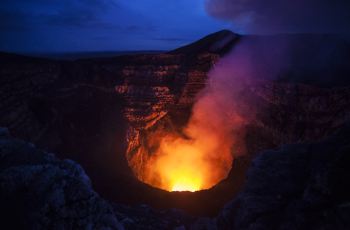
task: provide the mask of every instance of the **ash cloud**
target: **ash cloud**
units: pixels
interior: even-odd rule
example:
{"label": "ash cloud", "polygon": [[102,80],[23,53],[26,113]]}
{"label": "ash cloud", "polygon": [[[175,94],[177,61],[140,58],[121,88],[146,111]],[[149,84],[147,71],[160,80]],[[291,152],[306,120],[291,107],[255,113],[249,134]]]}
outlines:
{"label": "ash cloud", "polygon": [[234,27],[246,33],[259,33],[263,34],[270,33],[299,33],[303,32],[322,33],[349,33],[350,23],[350,1],[346,0],[336,0],[332,1],[328,0],[206,0],[206,9],[209,14],[217,18],[230,21]]}
{"label": "ash cloud", "polygon": [[[190,136],[196,139],[202,139],[203,133],[210,133],[214,136],[211,139],[217,140],[217,146],[226,146],[226,150],[232,149],[229,152],[235,157],[247,153],[241,144],[244,134],[245,126],[249,124],[255,119],[255,115],[258,111],[259,103],[254,96],[254,90],[269,80],[277,79],[281,75],[289,68],[289,53],[290,45],[288,40],[255,39],[257,37],[248,37],[239,42],[231,52],[219,61],[209,73],[208,85],[201,93],[194,106],[192,115],[187,129]],[[211,153],[207,153],[216,155],[219,151],[214,151]],[[209,143],[206,140],[202,143]],[[198,132],[190,132],[194,130]],[[227,160],[227,157],[222,158]]]}

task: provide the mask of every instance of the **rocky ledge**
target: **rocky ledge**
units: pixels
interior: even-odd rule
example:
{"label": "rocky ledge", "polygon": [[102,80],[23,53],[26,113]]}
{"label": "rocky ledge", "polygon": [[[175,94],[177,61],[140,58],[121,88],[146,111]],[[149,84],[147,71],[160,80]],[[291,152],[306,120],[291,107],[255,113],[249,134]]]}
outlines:
{"label": "rocky ledge", "polygon": [[124,229],[115,216],[111,205],[99,197],[97,193],[93,191],[90,180],[81,167],[76,163],[70,160],[59,160],[52,154],[46,153],[37,149],[34,145],[20,140],[13,139],[8,135],[7,130],[2,128],[0,132],[0,195],[2,227],[11,225],[11,229]]}
{"label": "rocky ledge", "polygon": [[350,174],[350,145],[349,141],[350,133],[350,126],[346,125],[335,135],[322,142],[286,145],[276,150],[269,150],[262,153],[254,160],[248,172],[247,179],[244,189],[237,198],[226,206],[217,219],[219,229],[319,229],[350,229],[350,182],[348,178]]}

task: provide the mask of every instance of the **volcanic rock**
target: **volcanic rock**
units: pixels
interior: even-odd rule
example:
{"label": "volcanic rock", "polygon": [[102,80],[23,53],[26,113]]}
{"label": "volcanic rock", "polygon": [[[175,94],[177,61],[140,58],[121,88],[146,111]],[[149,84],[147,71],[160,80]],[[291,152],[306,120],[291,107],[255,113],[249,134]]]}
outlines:
{"label": "volcanic rock", "polygon": [[0,143],[0,179],[1,227],[15,229],[124,229],[118,221],[114,214],[112,206],[105,201],[95,192],[92,189],[90,180],[80,165],[70,160],[59,161],[54,155],[39,150],[32,144],[6,137],[1,136]]}
{"label": "volcanic rock", "polygon": [[217,219],[218,229],[319,229],[350,229],[349,217],[350,211],[350,184],[347,176],[350,172],[350,159],[349,155],[350,149],[349,139],[350,135],[350,126],[346,125],[335,135],[322,142],[315,143],[286,145],[278,149],[262,152],[253,162],[247,174],[247,180],[243,190],[238,197],[227,205]]}

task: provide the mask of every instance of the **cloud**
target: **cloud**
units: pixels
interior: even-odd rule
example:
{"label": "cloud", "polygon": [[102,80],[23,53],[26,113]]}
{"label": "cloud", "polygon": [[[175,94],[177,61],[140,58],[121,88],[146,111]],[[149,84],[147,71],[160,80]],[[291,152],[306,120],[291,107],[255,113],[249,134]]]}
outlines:
{"label": "cloud", "polygon": [[350,24],[350,1],[346,0],[258,0],[206,0],[206,9],[209,14],[215,17],[232,22],[233,26],[247,33],[268,33],[299,32],[334,33],[340,33],[349,32]]}
{"label": "cloud", "polygon": [[36,0],[16,0],[18,1],[3,0],[0,4],[1,21],[0,26],[1,30],[9,29],[11,30],[28,28],[29,29],[44,26],[61,26],[78,27],[95,25],[100,26],[104,23],[103,18],[103,14],[112,8],[118,8],[117,4],[112,0],[54,0],[50,1]]}

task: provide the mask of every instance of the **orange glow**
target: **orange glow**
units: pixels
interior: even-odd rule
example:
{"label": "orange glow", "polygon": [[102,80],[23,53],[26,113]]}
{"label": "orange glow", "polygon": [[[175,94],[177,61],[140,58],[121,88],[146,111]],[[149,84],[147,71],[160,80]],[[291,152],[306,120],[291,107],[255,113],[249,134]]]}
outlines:
{"label": "orange glow", "polygon": [[231,147],[233,142],[232,136],[225,132],[217,132],[214,127],[225,129],[215,123],[202,123],[203,120],[194,120],[194,117],[183,131],[184,135],[162,132],[154,137],[148,137],[155,142],[159,141],[157,149],[147,161],[147,167],[142,173],[143,181],[153,186],[161,188],[168,191],[190,191],[192,192],[205,189],[209,189],[226,177],[231,168],[233,159],[231,151]]}
{"label": "orange glow", "polygon": [[130,163],[137,177],[142,181],[155,187],[170,191],[197,191],[211,188],[222,180],[226,178],[232,166],[233,157],[232,148],[235,140],[232,129],[234,123],[236,128],[237,126],[244,123],[244,119],[231,111],[226,111],[217,115],[217,98],[207,97],[202,97],[194,107],[194,111],[190,120],[186,127],[179,134],[179,131],[166,131],[167,129],[160,126],[159,129],[149,133],[141,146],[134,155]]}
{"label": "orange glow", "polygon": [[205,135],[200,139],[184,138],[177,135],[169,135],[162,137],[158,151],[149,159],[145,181],[145,182],[168,191],[190,191],[192,192],[210,188],[226,177],[230,169],[232,161],[232,157],[230,153],[230,146],[221,142],[217,139],[212,139],[216,136]]}
{"label": "orange glow", "polygon": [[158,152],[158,156],[154,159],[155,165],[155,169],[161,178],[161,186],[165,189],[171,191],[196,191],[201,189],[203,185],[206,172],[205,171],[206,169],[200,157],[200,150],[195,147],[191,145],[190,141],[180,139],[176,140],[173,140],[169,139],[165,139],[161,144],[160,151]]}

